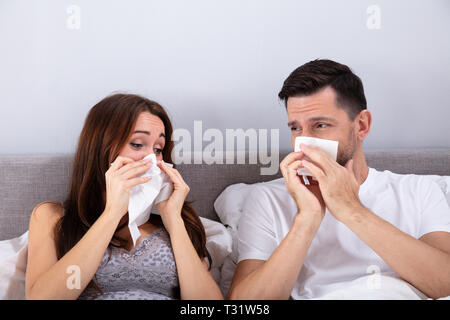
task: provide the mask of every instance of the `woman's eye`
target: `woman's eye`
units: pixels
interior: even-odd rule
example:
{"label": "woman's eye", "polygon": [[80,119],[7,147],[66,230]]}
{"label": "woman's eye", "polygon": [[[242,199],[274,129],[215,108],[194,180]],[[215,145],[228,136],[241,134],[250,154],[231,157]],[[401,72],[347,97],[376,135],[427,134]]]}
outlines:
{"label": "woman's eye", "polygon": [[141,148],[142,146],[142,144],[130,143],[131,146],[135,148]]}
{"label": "woman's eye", "polygon": [[161,154],[162,153],[162,149],[156,148],[154,150],[155,154]]}

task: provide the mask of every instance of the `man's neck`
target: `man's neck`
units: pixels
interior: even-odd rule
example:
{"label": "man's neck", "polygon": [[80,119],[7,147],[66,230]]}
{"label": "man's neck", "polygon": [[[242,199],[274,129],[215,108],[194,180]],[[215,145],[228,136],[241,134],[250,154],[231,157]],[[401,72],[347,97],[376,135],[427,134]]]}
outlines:
{"label": "man's neck", "polygon": [[361,147],[355,153],[353,157],[353,161],[354,161],[353,165],[353,169],[355,176],[357,180],[360,185],[364,183],[368,176],[369,171],[369,167],[367,165],[364,154]]}

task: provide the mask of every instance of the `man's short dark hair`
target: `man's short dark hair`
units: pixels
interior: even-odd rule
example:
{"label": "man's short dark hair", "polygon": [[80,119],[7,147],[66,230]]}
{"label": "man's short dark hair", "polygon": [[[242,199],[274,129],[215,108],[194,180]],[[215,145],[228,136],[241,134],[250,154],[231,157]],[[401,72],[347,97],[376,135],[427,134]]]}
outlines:
{"label": "man's short dark hair", "polygon": [[284,100],[286,107],[288,98],[298,96],[307,96],[313,94],[322,89],[329,86],[335,90],[337,106],[345,110],[352,121],[362,110],[367,109],[367,104],[361,79],[353,73],[349,67],[331,60],[322,59],[318,59],[309,62],[299,67],[292,72],[284,82],[281,90],[278,95],[280,99]]}

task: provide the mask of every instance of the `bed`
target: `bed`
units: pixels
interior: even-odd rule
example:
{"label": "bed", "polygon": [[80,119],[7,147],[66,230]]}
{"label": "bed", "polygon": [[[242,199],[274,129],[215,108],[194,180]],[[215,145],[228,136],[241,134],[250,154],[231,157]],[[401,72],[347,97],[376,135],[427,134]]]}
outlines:
{"label": "bed", "polygon": [[[25,245],[24,235],[28,228],[29,218],[33,208],[39,203],[46,200],[63,201],[67,195],[72,168],[73,154],[55,154],[51,155],[0,155],[0,244],[6,242],[1,240],[16,239],[16,246]],[[193,206],[203,219],[205,225],[209,224],[208,231],[210,240],[210,248],[219,252],[214,266],[216,274],[215,279],[220,283],[222,291],[226,294],[234,267],[233,258],[236,254],[235,228],[238,221],[227,219],[226,214],[217,199],[227,187],[235,185],[246,185],[280,178],[282,174],[278,171],[276,175],[261,175],[262,164],[237,164],[235,160],[233,164],[181,164],[177,167],[191,189],[188,199],[193,201]],[[430,149],[369,149],[365,150],[366,159],[369,166],[381,170],[389,170],[396,173],[441,176],[450,176],[450,148]],[[281,152],[279,157],[280,162],[288,152]],[[0,297],[6,297],[4,292],[0,286]],[[24,269],[24,265],[16,267]]]}

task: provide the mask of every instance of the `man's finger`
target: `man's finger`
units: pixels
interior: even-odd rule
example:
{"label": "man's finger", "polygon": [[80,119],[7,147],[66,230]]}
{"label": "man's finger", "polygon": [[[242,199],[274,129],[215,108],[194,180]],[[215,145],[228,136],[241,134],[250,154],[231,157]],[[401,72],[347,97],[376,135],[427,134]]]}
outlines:
{"label": "man's finger", "polygon": [[291,152],[282,160],[280,164],[280,168],[283,174],[283,170],[287,170],[287,168],[293,161],[302,159],[304,157],[304,153],[302,152]]}
{"label": "man's finger", "polygon": [[325,175],[324,171],[314,164],[306,160],[302,160],[302,163],[304,167],[310,171],[319,182],[320,184],[321,180],[325,177]]}
{"label": "man's finger", "polygon": [[353,167],[354,163],[353,159],[349,159],[345,165],[345,167],[349,172],[352,178],[355,182],[357,182],[356,175],[355,177],[354,169]]}
{"label": "man's finger", "polygon": [[349,159],[345,165],[345,168],[352,171],[353,173],[353,159],[350,159],[350,161]]}
{"label": "man's finger", "polygon": [[303,150],[304,154],[319,166],[322,168],[325,173],[331,168],[335,166],[338,163],[332,159],[329,155],[319,148],[314,146],[310,146],[301,144],[302,152]]}
{"label": "man's finger", "polygon": [[293,177],[297,176],[297,169],[301,167],[302,167],[302,162],[301,160],[297,160],[293,162],[288,166],[287,171],[289,178],[293,178]]}

